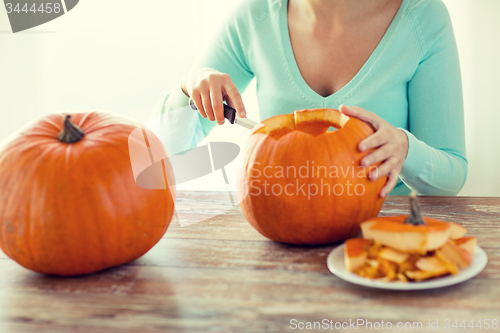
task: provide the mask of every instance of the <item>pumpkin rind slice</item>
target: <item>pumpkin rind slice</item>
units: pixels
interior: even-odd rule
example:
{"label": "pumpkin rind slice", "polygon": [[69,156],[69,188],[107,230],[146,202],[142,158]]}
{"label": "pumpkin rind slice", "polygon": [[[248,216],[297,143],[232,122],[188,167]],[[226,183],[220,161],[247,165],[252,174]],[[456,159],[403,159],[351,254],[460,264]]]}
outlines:
{"label": "pumpkin rind slice", "polygon": [[388,246],[403,252],[424,253],[438,248],[444,245],[450,237],[451,231],[451,224],[449,223],[437,220],[424,218],[428,225],[412,225],[403,223],[407,216],[403,216],[376,218],[363,223],[361,226],[364,238],[373,240],[380,244]]}

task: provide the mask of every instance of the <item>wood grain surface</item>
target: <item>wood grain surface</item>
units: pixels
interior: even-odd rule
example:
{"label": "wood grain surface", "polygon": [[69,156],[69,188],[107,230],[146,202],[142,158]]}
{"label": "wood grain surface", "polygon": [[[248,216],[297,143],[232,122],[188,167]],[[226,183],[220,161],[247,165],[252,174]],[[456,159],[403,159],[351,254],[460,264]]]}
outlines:
{"label": "wood grain surface", "polygon": [[[438,197],[421,197],[420,202],[424,215],[455,222],[465,226],[488,255],[488,265],[478,276],[461,284],[433,290],[413,291],[391,291],[366,288],[345,282],[330,273],[326,265],[326,257],[338,244],[310,247],[285,245],[268,240],[255,231],[244,218],[239,208],[228,206],[228,212],[182,228],[175,217],[164,238],[149,252],[134,262],[87,276],[72,278],[64,278],[45,276],[26,270],[0,252],[0,332],[252,332],[349,332],[353,331],[438,332],[500,332],[500,328],[444,328],[446,320],[478,324],[478,320],[489,319],[490,324],[500,320],[500,198]],[[178,204],[184,218],[192,216],[193,221],[208,214],[209,206],[223,200],[223,194],[205,192],[179,192]],[[367,329],[364,325],[354,328],[293,329],[293,319],[300,323],[362,321],[393,323],[392,329]],[[387,199],[380,215],[405,215],[408,208],[407,198],[394,196]],[[396,329],[397,322],[422,323],[422,327]],[[429,321],[439,323],[439,330],[429,330]]]}

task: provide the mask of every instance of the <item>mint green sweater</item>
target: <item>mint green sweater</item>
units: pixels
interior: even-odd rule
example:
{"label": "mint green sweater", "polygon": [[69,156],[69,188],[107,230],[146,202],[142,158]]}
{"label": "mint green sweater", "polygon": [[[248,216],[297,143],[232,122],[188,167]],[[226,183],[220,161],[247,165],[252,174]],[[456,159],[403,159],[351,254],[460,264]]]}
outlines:
{"label": "mint green sweater", "polygon": [[[403,0],[400,8],[381,41],[362,68],[348,84],[332,95],[323,97],[310,88],[301,75],[293,54],[288,32],[287,13],[287,0],[282,0],[281,4],[276,0],[245,0],[229,18],[197,67],[208,67],[229,74],[240,92],[244,91],[252,79],[256,78],[260,118],[264,119],[279,114],[291,113],[295,110],[315,108],[338,108],[340,104],[358,106],[375,113],[396,127],[404,130],[409,140],[409,150],[397,184],[391,194],[408,194],[411,188],[424,195],[456,195],[464,185],[467,176],[461,79],[457,49],[449,14],[441,0]],[[179,87],[169,92],[157,107],[156,113],[164,116],[167,111],[178,109],[187,105],[188,99]],[[196,133],[195,127],[206,135],[216,124],[196,114],[189,127]],[[164,119],[165,126],[177,132],[181,127],[176,119]],[[200,138],[193,134],[178,144],[193,147]]]}

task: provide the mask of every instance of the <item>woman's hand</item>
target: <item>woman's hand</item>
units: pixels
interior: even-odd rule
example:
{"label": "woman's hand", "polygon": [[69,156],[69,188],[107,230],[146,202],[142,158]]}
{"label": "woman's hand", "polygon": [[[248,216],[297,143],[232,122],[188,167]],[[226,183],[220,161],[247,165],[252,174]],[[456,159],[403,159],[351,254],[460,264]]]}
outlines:
{"label": "woman's hand", "polygon": [[187,74],[182,83],[182,90],[193,99],[197,108],[202,116],[212,121],[216,120],[219,125],[224,124],[223,101],[226,101],[229,106],[233,107],[243,119],[246,115],[245,108],[240,94],[228,74],[225,74],[210,68],[199,68]]}
{"label": "woman's hand", "polygon": [[339,109],[343,113],[348,116],[353,116],[371,124],[376,132],[360,142],[358,148],[362,152],[375,148],[375,150],[363,158],[360,163],[364,166],[368,166],[383,162],[380,166],[371,172],[370,171],[369,178],[374,181],[383,175],[388,175],[388,179],[386,184],[382,189],[380,193],[380,197],[384,197],[393,189],[396,184],[404,162],[408,152],[408,139],[405,133],[401,130],[393,126],[375,114],[367,111],[359,107],[348,107],[342,104]]}

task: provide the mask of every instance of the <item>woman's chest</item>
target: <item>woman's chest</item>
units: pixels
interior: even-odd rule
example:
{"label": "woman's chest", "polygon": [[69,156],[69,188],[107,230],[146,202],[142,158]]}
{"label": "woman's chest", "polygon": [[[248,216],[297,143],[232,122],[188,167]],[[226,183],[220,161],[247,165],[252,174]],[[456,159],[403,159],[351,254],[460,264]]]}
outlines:
{"label": "woman's chest", "polygon": [[293,10],[293,6],[289,7],[288,18],[288,31],[293,54],[296,63],[302,77],[312,90],[324,97],[331,95],[340,90],[354,78],[371,56],[381,42],[386,32],[390,26],[400,6],[400,0],[387,1],[387,6],[380,10],[363,18],[351,22],[333,18],[327,23],[307,23],[302,20],[300,14]]}
{"label": "woman's chest", "polygon": [[301,75],[310,88],[320,95],[324,97],[331,95],[340,90],[357,74],[370,57],[377,46],[381,36],[369,36],[352,33],[328,39],[315,38],[308,36],[302,32],[292,30],[290,33],[290,39],[296,63]]}

